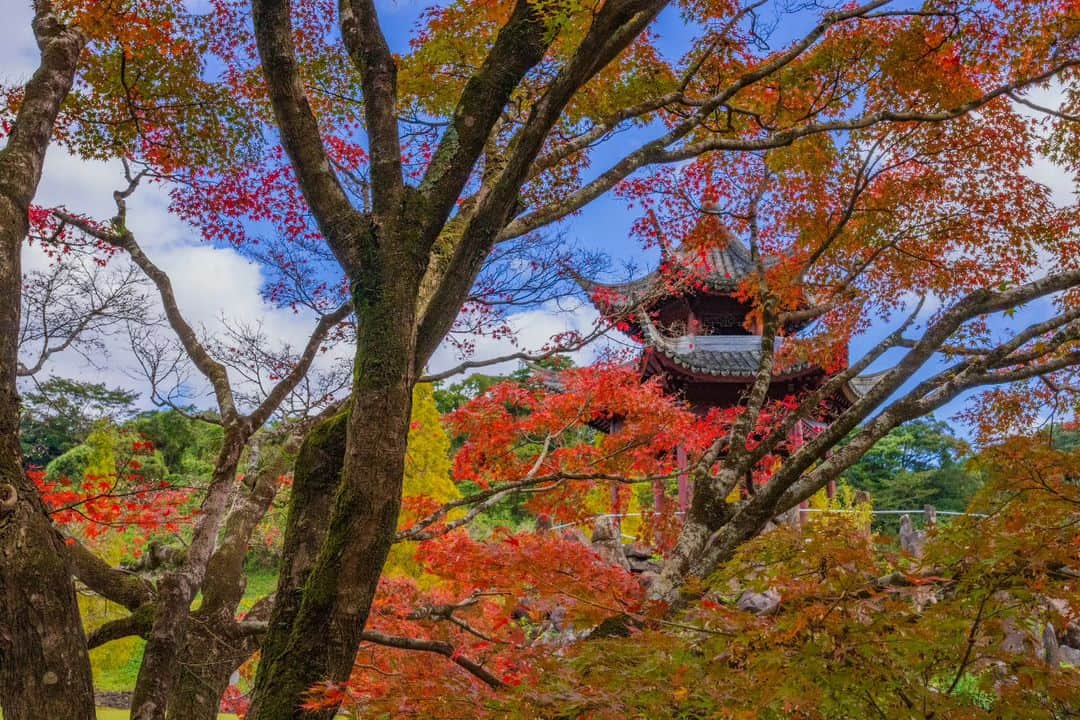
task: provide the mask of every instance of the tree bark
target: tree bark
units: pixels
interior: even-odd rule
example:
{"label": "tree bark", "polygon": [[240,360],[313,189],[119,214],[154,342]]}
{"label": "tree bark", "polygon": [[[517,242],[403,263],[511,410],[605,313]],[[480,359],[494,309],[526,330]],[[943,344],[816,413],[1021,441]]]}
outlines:
{"label": "tree bark", "polygon": [[[305,96],[293,44],[288,2],[260,0],[254,3],[255,36],[275,118],[299,184],[325,238],[350,279],[358,333],[343,466],[326,534],[304,583],[291,623],[283,609],[271,624],[256,684],[256,698],[249,717],[261,720],[306,717],[298,707],[305,693],[319,681],[346,681],[351,671],[381,571],[394,537],[400,504],[412,390],[417,372],[449,328],[502,227],[511,217],[532,163],[552,127],[575,92],[634,40],[665,3],[656,0],[606,2],[574,56],[556,78],[513,141],[510,157],[469,220],[461,241],[446,250],[447,263],[436,262],[438,279],[422,302],[420,288],[436,244],[501,112],[521,78],[541,60],[551,36],[540,33],[540,18],[529,2],[518,2],[508,24],[498,33],[492,52],[466,90],[454,114],[466,130],[447,131],[422,182],[415,188],[404,183],[396,114],[396,65],[378,23],[376,8],[370,0],[350,0],[340,4],[342,36],[361,77],[371,157],[371,214],[362,214],[352,207],[338,183],[319,138],[318,123]],[[334,708],[314,716],[332,718]]]}
{"label": "tree bark", "polygon": [[[189,620],[183,649],[177,659],[177,675],[168,695],[167,717],[188,720],[214,720],[231,676],[259,647],[260,636],[239,632],[236,614],[246,586],[244,566],[252,533],[265,515],[277,492],[278,478],[287,471],[292,456],[287,447],[279,448],[261,448],[252,452],[263,456],[260,467],[246,477],[244,485],[239,488],[224,526],[221,541],[207,564],[202,587],[202,601]],[[244,620],[265,619],[272,602],[264,597]]]}
{"label": "tree bark", "polygon": [[250,717],[269,716],[263,709],[272,693],[265,684],[286,670],[279,666],[288,646],[289,632],[299,610],[303,596],[303,589],[326,533],[335,490],[340,480],[345,457],[347,413],[342,412],[315,425],[305,437],[297,458],[283,544],[279,578],[267,633],[261,648],[262,657],[256,678]]}
{"label": "tree bark", "polygon": [[[355,283],[354,302],[358,319],[358,339],[350,410],[345,423],[344,460],[325,535],[314,562],[303,583],[300,601],[291,622],[287,622],[289,600],[285,597],[270,626],[256,682],[256,696],[249,718],[260,720],[333,718],[335,709],[313,714],[303,712],[297,703],[314,684],[327,680],[343,682],[349,678],[381,572],[395,535],[400,503],[414,378],[415,312],[419,267],[408,269],[399,256],[382,265],[402,271],[387,273],[393,280],[370,276]],[[395,247],[408,247],[403,241]]]}
{"label": "tree bark", "polygon": [[41,177],[44,158],[59,109],[71,88],[85,39],[79,31],[63,27],[45,3],[38,4],[33,26],[41,52],[41,62],[25,89],[25,96],[6,146],[0,153],[0,499],[0,705],[7,720],[41,720],[45,718],[93,719],[95,713],[87,648],[70,571],[63,550],[63,540],[50,521],[36,488],[23,471],[19,434],[20,404],[16,384],[22,282],[20,252],[29,227],[28,211]]}
{"label": "tree bark", "polygon": [[219,525],[232,489],[243,444],[227,437],[216,467],[213,479],[201,508],[202,512],[183,566],[166,574],[158,584],[155,615],[145,648],[132,700],[132,720],[158,720],[165,717],[168,698],[178,670],[176,661],[185,646],[185,638],[190,620],[190,607],[204,578],[207,564],[217,539]]}
{"label": "tree bark", "polygon": [[167,717],[185,720],[216,720],[222,698],[230,683],[231,676],[258,649],[259,636],[238,632],[238,624],[231,618],[222,624],[216,616],[200,609],[190,615],[185,647],[177,660],[178,671],[168,699]]}

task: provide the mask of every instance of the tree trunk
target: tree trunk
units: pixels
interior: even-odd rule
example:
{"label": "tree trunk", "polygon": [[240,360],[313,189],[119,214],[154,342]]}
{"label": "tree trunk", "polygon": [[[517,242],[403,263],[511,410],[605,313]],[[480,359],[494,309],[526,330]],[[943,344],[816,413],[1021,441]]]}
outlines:
{"label": "tree trunk", "polygon": [[[94,720],[94,698],[86,644],[70,570],[64,559],[62,538],[51,524],[35,488],[22,471],[17,422],[18,400],[7,381],[0,389],[0,488],[4,489],[4,505],[14,505],[0,510],[0,707],[6,720],[38,720],[56,718]],[[0,313],[18,299],[18,289],[11,290],[4,267],[0,274]],[[0,367],[6,376],[8,367]]]}
{"label": "tree trunk", "polygon": [[319,681],[345,682],[350,674],[380,575],[395,534],[401,498],[414,372],[416,281],[411,282],[406,272],[383,284],[372,278],[354,300],[358,321],[358,340],[350,410],[345,423],[344,462],[324,541],[303,586],[302,597],[292,623],[284,623],[284,614],[274,613],[256,683],[256,696],[249,717],[253,720],[281,720],[285,718],[333,718],[336,708],[314,714],[302,712],[298,706],[306,692]]}
{"label": "tree trunk", "polygon": [[[278,478],[287,471],[291,458],[286,448],[270,448],[260,451],[264,462],[245,478],[244,484],[238,487],[216,551],[207,564],[202,587],[202,601],[189,620],[184,647],[177,660],[177,675],[168,698],[167,717],[188,720],[214,720],[231,676],[259,647],[259,638],[254,634],[241,632],[236,620],[236,614],[246,586],[244,565],[252,532],[265,515],[277,492]],[[264,597],[244,620],[265,620],[271,605],[270,600]]]}
{"label": "tree trunk", "polygon": [[36,488],[23,471],[19,435],[20,404],[16,386],[22,281],[20,251],[28,230],[28,210],[39,184],[45,154],[59,108],[71,87],[84,39],[80,33],[64,28],[52,14],[40,10],[33,23],[41,51],[41,64],[25,88],[25,96],[6,146],[0,153],[0,705],[7,720],[41,720],[52,717],[91,720],[94,716],[93,690],[86,644],[70,571],[63,552],[63,540],[52,525]]}
{"label": "tree trunk", "polygon": [[186,638],[187,642],[177,661],[177,675],[168,700],[167,717],[178,720],[216,720],[222,698],[230,683],[231,676],[258,648],[257,638],[236,636],[235,622],[224,628],[212,617],[197,611],[191,615]]}
{"label": "tree trunk", "polygon": [[695,477],[694,490],[676,546],[664,564],[660,574],[649,587],[649,600],[667,605],[670,609],[675,610],[682,606],[682,591],[688,577],[693,574],[695,563],[709,544],[715,533],[730,520],[730,509],[724,498],[719,497],[710,477]]}
{"label": "tree trunk", "polygon": [[303,588],[326,534],[335,490],[340,480],[345,455],[347,414],[343,412],[317,424],[307,433],[297,458],[283,544],[279,576],[267,633],[261,648],[261,660],[258,670],[249,717],[259,717],[265,699],[272,694],[266,685],[268,678],[279,676],[281,670],[274,667],[285,654],[291,628],[303,600]]}
{"label": "tree trunk", "polygon": [[132,700],[132,720],[162,720],[165,716],[168,699],[178,671],[177,662],[185,646],[192,603],[205,575],[207,564],[216,543],[221,519],[225,512],[235,478],[243,442],[227,436],[210,485],[184,562],[178,569],[168,572],[158,584],[155,615],[145,648]]}
{"label": "tree trunk", "polygon": [[178,660],[177,675],[168,700],[168,717],[187,720],[216,720],[221,698],[228,686],[231,675],[244,661],[246,657],[236,658],[237,654],[216,637],[200,630],[197,614],[192,616],[185,650]]}

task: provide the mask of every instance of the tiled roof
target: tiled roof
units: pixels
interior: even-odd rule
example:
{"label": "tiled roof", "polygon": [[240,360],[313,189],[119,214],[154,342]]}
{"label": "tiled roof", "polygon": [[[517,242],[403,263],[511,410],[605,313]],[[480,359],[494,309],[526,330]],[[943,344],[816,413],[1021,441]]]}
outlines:
{"label": "tiled roof", "polygon": [[888,371],[860,375],[856,376],[847,382],[845,389],[851,400],[856,401],[866,395],[881,381]]}
{"label": "tiled roof", "polygon": [[[641,322],[645,343],[673,364],[698,374],[720,377],[751,377],[758,371],[761,359],[761,337],[754,335],[731,335],[666,337],[647,317]],[[809,368],[809,364],[803,363],[788,370],[785,375]]]}
{"label": "tiled roof", "polygon": [[[673,252],[670,278],[677,278],[680,271],[702,281],[714,291],[731,292],[737,289],[739,283],[753,272],[755,268],[749,249],[738,239],[732,238],[726,246],[701,251],[679,248]],[[620,283],[603,283],[582,277],[576,278],[577,282],[591,297],[602,296],[610,298],[604,302],[613,307],[628,308],[656,299],[650,297],[655,289],[665,294],[663,272],[658,269],[640,278]],[[764,264],[771,265],[775,260],[767,257]]]}
{"label": "tiled roof", "polygon": [[[760,366],[761,357],[760,336],[746,335],[699,336],[686,336],[671,339],[663,338],[651,326],[647,328],[646,342],[657,352],[671,362],[694,373],[719,377],[751,377],[756,374]],[[812,363],[802,362],[784,368],[784,376],[801,372],[813,367]]]}

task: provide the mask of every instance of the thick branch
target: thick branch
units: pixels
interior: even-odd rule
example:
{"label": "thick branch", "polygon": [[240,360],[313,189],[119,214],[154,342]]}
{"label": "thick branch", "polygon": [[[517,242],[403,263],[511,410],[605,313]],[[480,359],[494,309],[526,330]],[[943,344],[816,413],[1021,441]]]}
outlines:
{"label": "thick branch", "polygon": [[419,236],[428,247],[435,240],[472,172],[493,128],[525,74],[542,59],[553,34],[546,31],[541,16],[528,0],[518,0],[509,19],[496,38],[493,46],[480,68],[467,82],[452,117],[420,186],[420,191],[425,197],[426,217]]}
{"label": "thick branch", "polygon": [[61,105],[71,89],[80,54],[88,39],[78,27],[66,27],[54,12],[50,2],[37,2],[32,27],[41,53],[40,64],[24,88],[23,98],[4,147],[0,152],[0,193],[25,211],[29,206],[40,179],[46,150],[52,137],[53,127]]}
{"label": "thick branch", "polygon": [[429,652],[442,655],[461,667],[482,681],[490,687],[496,689],[504,688],[504,683],[481,665],[459,654],[453,645],[446,642],[431,640],[422,640],[397,636],[393,636],[370,630],[365,630],[361,635],[361,640],[384,646],[407,650]]}
{"label": "thick branch", "polygon": [[149,632],[152,624],[154,608],[150,603],[135,610],[129,615],[107,622],[90,633],[87,639],[88,649],[92,649],[112,641],[132,636],[145,637]]}
{"label": "thick branch", "polygon": [[137,575],[114,568],[77,541],[71,541],[64,544],[68,561],[71,566],[73,574],[91,590],[109,600],[125,607],[132,612],[154,599],[154,589],[150,583]]}
{"label": "thick branch", "polygon": [[376,9],[372,0],[339,0],[340,25],[344,43],[354,64],[360,72],[364,101],[365,126],[369,140],[371,159],[371,189],[373,206],[376,212],[399,209],[404,190],[397,113],[397,66],[380,26]]}
{"label": "thick branch", "polygon": [[360,229],[367,226],[366,218],[353,207],[331,167],[320,133],[318,124],[304,91],[292,38],[292,25],[288,0],[253,0],[253,15],[257,45],[271,103],[284,147],[296,171],[299,185],[320,229],[342,267],[348,270],[358,268],[361,255],[357,244],[361,236]]}
{"label": "thick branch", "polygon": [[524,125],[511,141],[503,168],[481,192],[474,209],[441,272],[435,290],[420,322],[417,344],[417,353],[420,363],[426,362],[447,332],[500,232],[515,210],[520,190],[551,129],[574,94],[598,72],[609,63],[639,35],[666,3],[659,0],[613,0],[603,5],[578,48],[534,107]]}

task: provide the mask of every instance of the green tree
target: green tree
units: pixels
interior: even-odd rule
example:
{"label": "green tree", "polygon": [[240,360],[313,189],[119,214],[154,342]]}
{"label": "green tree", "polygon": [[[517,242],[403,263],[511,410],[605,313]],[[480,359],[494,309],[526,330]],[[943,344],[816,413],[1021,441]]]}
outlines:
{"label": "green tree", "polygon": [[433,395],[439,413],[446,414],[463,406],[473,399],[483,394],[490,387],[505,378],[499,376],[476,373],[469,376],[460,381],[446,385],[440,382],[435,384]]}
{"label": "green tree", "polygon": [[[83,442],[51,461],[46,467],[46,478],[52,482],[64,478],[79,486],[85,478],[104,478],[120,474],[131,456],[132,443],[139,440],[139,436],[127,428],[119,427],[105,419],[96,423]],[[164,480],[169,472],[159,452],[151,455],[140,455],[137,475],[149,480]]]}
{"label": "green tree", "polygon": [[208,477],[213,473],[214,460],[221,447],[224,433],[222,426],[188,417],[176,410],[143,412],[126,425],[139,433],[147,440],[153,443],[165,464],[170,475]]}
{"label": "green tree", "polygon": [[20,424],[22,450],[27,465],[45,467],[53,460],[84,442],[97,422],[104,420],[119,422],[130,416],[138,394],[118,388],[108,388],[105,384],[86,382],[59,377],[52,377],[38,385],[34,391],[25,393],[22,397],[24,408]]}
{"label": "green tree", "polygon": [[[877,509],[909,509],[931,504],[940,510],[963,511],[981,484],[980,476],[968,467],[967,460],[971,450],[968,444],[954,435],[949,425],[940,420],[931,417],[906,423],[894,429],[874,445],[860,460],[846,471],[844,476],[853,487],[869,492]],[[880,528],[892,527],[893,523],[879,520]]]}
{"label": "green tree", "polygon": [[[427,514],[411,507],[413,502],[442,504],[460,498],[461,494],[451,477],[450,438],[443,427],[436,400],[434,388],[431,384],[417,384],[413,390],[412,409],[403,483],[403,497],[404,505],[399,522],[399,527],[408,525]],[[406,542],[394,545],[387,560],[386,571],[387,575],[403,574],[418,578],[422,572],[416,560],[416,543]]]}

